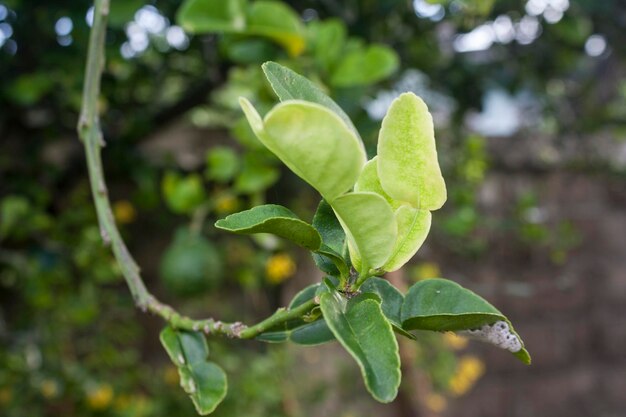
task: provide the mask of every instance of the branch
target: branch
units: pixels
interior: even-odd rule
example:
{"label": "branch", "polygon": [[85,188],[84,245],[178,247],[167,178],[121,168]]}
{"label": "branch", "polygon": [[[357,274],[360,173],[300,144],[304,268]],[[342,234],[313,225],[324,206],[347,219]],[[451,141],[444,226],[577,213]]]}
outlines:
{"label": "branch", "polygon": [[112,250],[136,304],[143,311],[148,311],[161,317],[174,327],[187,330],[202,331],[206,334],[216,334],[245,339],[253,338],[274,325],[301,316],[313,308],[316,304],[313,299],[292,310],[280,309],[270,317],[254,326],[248,327],[239,322],[226,323],[213,319],[194,320],[177,312],[174,308],[161,302],[148,291],[141,277],[139,268],[126,246],[116,225],[110,203],[102,166],[101,149],[104,145],[98,110],[101,77],[105,61],[104,51],[107,19],[109,11],[109,0],[96,0],[92,30],[90,35],[85,78],[84,82],[82,107],[77,128],[78,134],[84,145],[91,188],[101,233],[105,245],[111,246]]}

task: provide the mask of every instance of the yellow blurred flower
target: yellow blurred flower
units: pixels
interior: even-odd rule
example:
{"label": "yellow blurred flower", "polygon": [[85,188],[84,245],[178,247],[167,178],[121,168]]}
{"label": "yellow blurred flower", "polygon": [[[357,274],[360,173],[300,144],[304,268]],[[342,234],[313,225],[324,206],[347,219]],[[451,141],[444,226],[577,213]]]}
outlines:
{"label": "yellow blurred flower", "polygon": [[477,357],[470,355],[466,355],[461,357],[457,366],[457,370],[449,382],[449,388],[452,393],[457,396],[461,396],[470,390],[472,387],[485,372],[485,367],[483,362]]}
{"label": "yellow blurred flower", "polygon": [[59,393],[59,387],[55,380],[48,379],[44,379],[40,386],[40,391],[44,398],[49,399],[55,398]]}
{"label": "yellow blurred flower", "polygon": [[232,213],[237,210],[240,204],[238,199],[234,196],[229,194],[223,194],[216,197],[215,204],[215,209],[216,213],[220,215]]}
{"label": "yellow blurred flower", "polygon": [[413,279],[416,281],[439,277],[441,274],[439,267],[436,263],[429,262],[422,263],[413,269]]}
{"label": "yellow blurred flower", "polygon": [[468,344],[468,339],[464,337],[458,335],[452,332],[445,332],[443,336],[444,343],[449,347],[454,350],[460,350],[465,348]]}
{"label": "yellow blurred flower", "polygon": [[87,394],[87,403],[90,408],[96,410],[102,410],[107,408],[111,405],[114,395],[113,388],[108,384],[103,384],[89,390]]}
{"label": "yellow blurred flower", "polygon": [[163,371],[163,378],[165,382],[169,385],[173,386],[177,386],[179,385],[179,381],[180,379],[178,370],[175,366],[171,365],[166,367]]}
{"label": "yellow blurred flower", "polygon": [[429,393],[426,397],[425,402],[427,407],[432,411],[436,413],[439,413],[445,410],[447,406],[447,402],[445,398],[441,395],[436,393]]}
{"label": "yellow blurred flower", "polygon": [[5,405],[9,403],[12,400],[13,396],[13,392],[11,388],[7,387],[4,387],[0,388],[0,405]]}
{"label": "yellow blurred flower", "polygon": [[296,270],[296,266],[292,258],[288,254],[282,253],[271,255],[268,259],[265,266],[266,277],[267,281],[273,284],[279,284],[292,276]]}
{"label": "yellow blurred flower", "polygon": [[129,201],[125,200],[121,200],[113,203],[113,211],[116,221],[122,224],[126,224],[131,223],[135,220],[136,216],[136,211],[133,205]]}

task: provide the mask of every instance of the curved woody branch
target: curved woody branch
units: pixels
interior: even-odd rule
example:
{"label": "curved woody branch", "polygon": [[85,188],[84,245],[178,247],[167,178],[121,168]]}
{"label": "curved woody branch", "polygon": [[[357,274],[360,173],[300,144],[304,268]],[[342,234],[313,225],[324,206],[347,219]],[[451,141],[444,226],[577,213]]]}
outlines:
{"label": "curved woody branch", "polygon": [[93,25],[90,35],[85,77],[83,88],[82,107],[77,128],[78,134],[85,148],[86,157],[91,189],[99,223],[102,238],[105,244],[111,247],[136,304],[141,310],[153,313],[161,317],[174,327],[187,330],[202,331],[206,334],[217,334],[231,337],[248,339],[253,338],[274,325],[304,315],[316,305],[313,299],[292,310],[280,309],[268,318],[253,326],[248,327],[239,322],[225,323],[212,318],[200,320],[195,320],[180,314],[172,307],[161,302],[148,291],[141,277],[139,268],[126,246],[116,225],[110,203],[102,166],[101,151],[104,144],[98,111],[98,100],[100,93],[101,77],[105,62],[105,45],[106,29],[110,0],[95,0]]}

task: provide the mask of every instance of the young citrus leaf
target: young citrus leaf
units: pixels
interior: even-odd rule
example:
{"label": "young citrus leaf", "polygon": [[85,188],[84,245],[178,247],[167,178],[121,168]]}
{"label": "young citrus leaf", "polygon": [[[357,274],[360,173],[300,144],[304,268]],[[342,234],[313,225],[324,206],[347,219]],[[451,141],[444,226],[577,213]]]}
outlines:
{"label": "young citrus leaf", "polygon": [[431,211],[416,209],[408,205],[403,205],[396,210],[394,214],[398,229],[398,236],[391,254],[389,258],[382,269],[389,272],[394,271],[400,268],[414,256],[425,240],[429,232],[431,224]]}
{"label": "young citrus leaf", "polygon": [[401,314],[403,328],[407,330],[460,331],[477,330],[488,332],[483,326],[490,326],[498,322],[505,322],[510,330],[511,335],[515,337],[519,343],[519,350],[513,353],[524,362],[530,363],[530,357],[528,353],[523,347],[523,342],[506,317],[498,310],[480,296],[454,282],[443,279],[427,279],[413,285],[406,294]]}
{"label": "young citrus leaf", "polygon": [[212,362],[201,362],[188,367],[182,367],[178,369],[182,388],[188,393],[197,411],[200,415],[206,415],[212,413],[226,395],[227,389],[227,380],[226,375],[220,366]]}
{"label": "young citrus leaf", "polygon": [[287,5],[277,1],[255,1],[249,8],[247,15],[248,25],[245,32],[251,34],[261,35],[271,39],[285,48],[290,56],[297,56],[301,54],[305,48],[304,29],[298,15]]}
{"label": "young citrus leaf", "polygon": [[[294,100],[302,100],[319,104],[330,109],[340,117],[344,122],[354,133],[360,139],[359,133],[346,113],[329,97],[316,85],[306,78],[286,67],[274,62],[267,62],[262,65],[263,71],[273,90],[281,101]],[[363,146],[363,153],[365,151]]]}
{"label": "young citrus leaf", "polygon": [[221,229],[240,234],[270,233],[290,240],[299,245],[311,250],[316,250],[320,248],[321,244],[321,238],[317,230],[307,223],[298,218],[295,214],[285,207],[277,205],[263,205],[244,211],[230,215],[223,219],[219,220],[215,223],[216,227]]}
{"label": "young citrus leaf", "polygon": [[397,236],[397,228],[392,209],[382,196],[371,192],[355,192],[346,194],[333,200],[331,204],[348,237],[351,257],[353,263],[362,272],[368,272],[370,268],[378,268],[384,265],[391,253]]}
{"label": "young citrus leaf", "polygon": [[391,326],[384,315],[379,302],[363,294],[348,300],[342,297],[336,292],[326,292],[321,295],[320,304],[325,320],[334,335],[357,362],[361,370],[366,387],[375,399],[381,402],[390,402],[396,397],[401,378],[398,345]]}
{"label": "young citrus leaf", "polygon": [[189,33],[222,32],[223,33],[240,32],[244,30],[246,24],[244,11],[247,7],[247,0],[187,0],[182,4],[177,13],[176,19],[177,23]]}
{"label": "young citrus leaf", "polygon": [[383,120],[378,143],[378,172],[382,187],[393,199],[410,203],[413,207],[426,210],[435,210],[440,208],[446,200],[446,188],[438,163],[432,118],[425,103],[418,97],[412,93],[404,93],[394,100]]}
{"label": "young citrus leaf", "polygon": [[341,256],[345,241],[345,233],[330,205],[322,199],[313,218],[312,226],[317,229],[322,238],[323,244],[319,251],[313,254],[314,261],[318,267],[323,271],[330,274],[335,275],[340,273],[339,268],[348,268]]}
{"label": "young citrus leaf", "polygon": [[415,339],[415,336],[401,328],[401,310],[404,299],[403,294],[388,281],[384,279],[376,277],[372,277],[365,281],[365,282],[359,289],[364,293],[375,293],[381,300],[381,306],[383,313],[387,319],[392,325],[395,332],[403,335],[408,338]]}
{"label": "young citrus leaf", "polygon": [[331,84],[338,87],[349,87],[372,84],[386,78],[398,69],[399,61],[397,54],[389,47],[382,45],[372,45],[367,48],[360,48],[352,51],[344,56],[342,60],[338,63],[331,77]]}
{"label": "young citrus leaf", "polygon": [[274,107],[265,117],[264,127],[258,138],[295,173],[319,191],[322,196],[330,202],[353,187],[365,162],[365,154],[362,143],[338,116],[326,107],[305,101],[294,100],[281,103]]}
{"label": "young citrus leaf", "polygon": [[366,163],[354,187],[354,192],[373,192],[378,194],[385,198],[392,208],[394,210],[401,206],[402,202],[392,199],[383,189],[379,179],[377,167],[378,165],[378,156],[376,156]]}
{"label": "young citrus leaf", "polygon": [[204,415],[211,413],[224,398],[227,390],[227,382],[225,373],[218,365],[207,361],[209,352],[204,335],[199,332],[178,331],[169,326],[160,333],[160,341],[173,362],[178,368],[181,386],[191,398],[198,413]]}

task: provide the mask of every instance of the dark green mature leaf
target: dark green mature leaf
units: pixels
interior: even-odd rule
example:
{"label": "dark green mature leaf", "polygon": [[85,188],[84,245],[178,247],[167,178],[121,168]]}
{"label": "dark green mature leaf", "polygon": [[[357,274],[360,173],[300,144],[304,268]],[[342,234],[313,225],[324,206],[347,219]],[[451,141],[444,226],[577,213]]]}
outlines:
{"label": "dark green mature leaf", "polygon": [[[428,279],[417,283],[411,287],[406,295],[401,314],[403,328],[407,330],[464,331],[479,329],[486,325],[491,325],[497,322],[505,322],[508,326],[508,330],[519,340],[519,351],[511,352],[525,363],[530,363],[530,357],[528,353],[523,347],[523,342],[506,317],[498,310],[480,296],[454,282],[443,279]],[[511,349],[497,343],[493,343],[501,347]]]}
{"label": "dark green mature leaf", "polygon": [[303,100],[319,104],[328,108],[338,115],[355,134],[360,138],[358,131],[347,114],[329,97],[317,86],[306,78],[288,68],[274,62],[269,62],[263,63],[262,68],[273,90],[281,101],[292,100]]}
{"label": "dark green mature leaf", "polygon": [[408,338],[415,339],[415,336],[402,329],[401,320],[401,310],[404,299],[403,294],[387,280],[378,277],[374,277],[365,281],[365,282],[359,289],[364,293],[375,293],[381,300],[381,306],[383,313],[393,327],[396,332]]}
{"label": "dark green mature leaf", "polygon": [[317,230],[307,223],[298,218],[295,214],[285,207],[277,205],[264,205],[255,207],[251,209],[230,215],[223,219],[219,220],[215,223],[216,227],[221,229],[240,234],[270,233],[290,240],[299,245],[311,250],[316,250],[320,248],[321,244],[321,238]]}
{"label": "dark green mature leaf", "polygon": [[383,313],[379,302],[371,298],[373,294],[363,294],[348,300],[344,298],[337,292],[327,292],[320,295],[320,305],[326,322],[335,336],[357,362],[361,370],[367,389],[375,399],[381,402],[390,402],[396,397],[401,378],[398,345],[391,326]]}
{"label": "dark green mature leaf", "polygon": [[160,333],[160,340],[170,358],[177,367],[179,372],[181,386],[191,398],[198,413],[204,415],[211,413],[224,398],[227,390],[227,380],[224,371],[217,365],[207,360],[209,352],[204,335],[199,332],[178,331],[168,326]]}
{"label": "dark green mature leaf", "polygon": [[224,398],[227,391],[227,382],[226,375],[221,367],[212,362],[202,362],[189,367],[178,368],[181,382],[181,386],[190,397],[197,411],[201,415],[207,415],[214,411]]}
{"label": "dark green mature leaf", "polygon": [[189,33],[219,32],[226,33],[240,32],[244,30],[246,25],[246,21],[244,11],[247,6],[247,0],[187,0],[182,4],[177,13],[176,19],[178,24],[182,26]]}
{"label": "dark green mature leaf", "polygon": [[[345,241],[345,233],[334,213],[331,207],[325,200],[321,200],[313,219],[312,226],[319,232],[323,242],[322,248],[318,252],[313,254],[314,261],[321,270],[332,275],[340,274],[339,268],[347,268],[345,262],[341,257]],[[338,269],[337,262],[340,262]]]}

